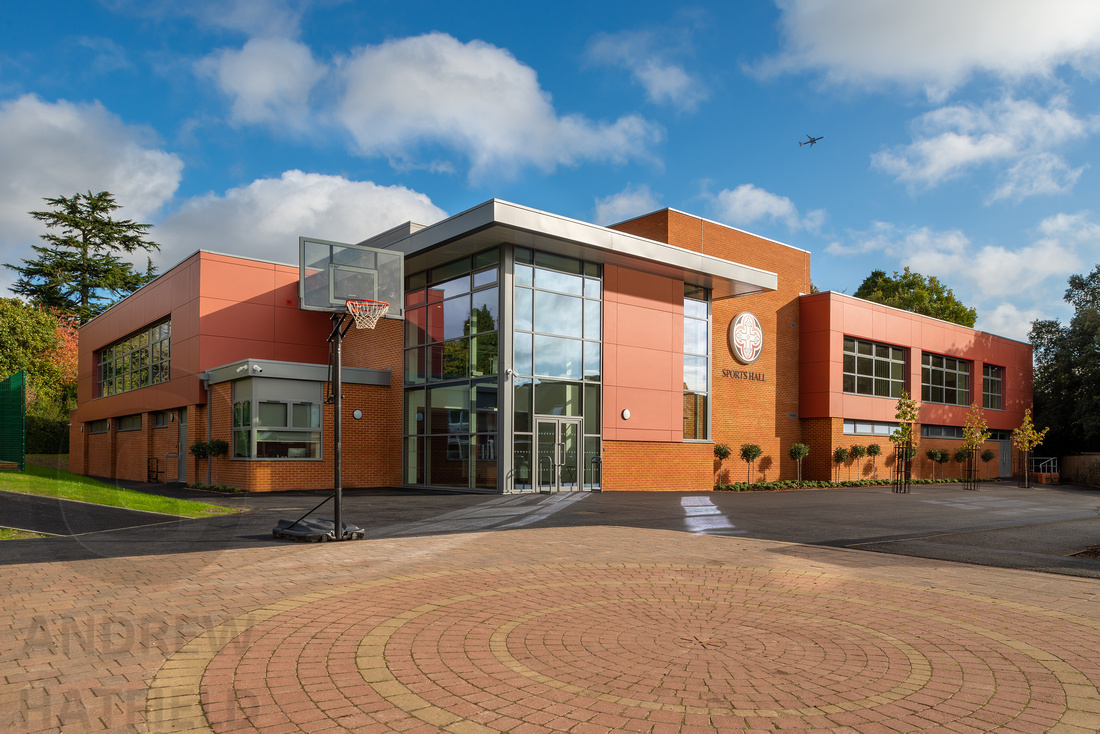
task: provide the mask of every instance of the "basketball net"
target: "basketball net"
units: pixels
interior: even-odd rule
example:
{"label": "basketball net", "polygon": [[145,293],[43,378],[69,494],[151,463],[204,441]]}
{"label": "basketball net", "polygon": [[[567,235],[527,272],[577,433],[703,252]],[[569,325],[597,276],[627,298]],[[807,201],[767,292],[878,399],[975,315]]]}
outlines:
{"label": "basketball net", "polygon": [[373,329],[379,319],[388,312],[390,304],[386,302],[367,299],[348,299],[346,303],[347,310],[354,317],[356,329]]}

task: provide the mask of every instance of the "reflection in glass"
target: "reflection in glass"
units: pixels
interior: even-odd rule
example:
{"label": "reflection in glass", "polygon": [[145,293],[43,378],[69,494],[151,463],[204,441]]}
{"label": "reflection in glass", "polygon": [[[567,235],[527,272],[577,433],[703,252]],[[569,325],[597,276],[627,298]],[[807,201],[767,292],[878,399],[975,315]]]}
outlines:
{"label": "reflection in glass", "polygon": [[582,299],[541,291],[535,291],[534,296],[535,315],[534,324],[534,332],[564,336],[581,337],[583,333],[582,308]]}
{"label": "reflection in glass", "polygon": [[703,357],[689,356],[685,355],[684,360],[684,391],[707,392],[707,358]]}
{"label": "reflection in glass", "polygon": [[530,265],[525,265],[517,263],[515,266],[515,284],[519,286],[527,286],[529,287],[533,285],[533,269]]}
{"label": "reflection in glass", "polygon": [[592,384],[584,384],[584,434],[601,434],[600,418],[601,414],[600,386]]}
{"label": "reflection in glass", "polygon": [[405,428],[404,433],[409,434],[423,434],[425,431],[425,392],[422,390],[408,390],[405,394]]}
{"label": "reflection in glass", "polygon": [[691,318],[705,320],[708,315],[708,305],[706,301],[696,300],[685,298],[684,303],[684,315]]}
{"label": "reflection in glass", "polygon": [[540,490],[552,490],[555,486],[555,477],[557,446],[557,440],[556,423],[549,421],[539,421],[537,425],[537,468],[538,486]]}
{"label": "reflection in glass", "polygon": [[442,346],[443,354],[443,362],[442,379],[463,378],[469,376],[469,339],[463,338],[445,342]]}
{"label": "reflection in glass", "polygon": [[534,335],[534,374],[569,379],[580,379],[582,375],[582,345],[585,343],[575,339],[567,339],[558,337]]}
{"label": "reflection in glass", "polygon": [[602,481],[602,467],[601,462],[597,460],[600,455],[600,436],[586,436],[584,439],[584,455],[583,459],[584,467],[584,483],[586,489],[600,488]]}
{"label": "reflection in glass", "polygon": [[461,297],[444,301],[443,306],[444,316],[443,339],[453,339],[467,334],[467,328],[470,317],[470,297]]}
{"label": "reflection in glass", "polygon": [[407,309],[405,313],[405,331],[404,342],[406,346],[411,346],[425,343],[426,333],[426,309],[422,308],[415,308],[413,309]]}
{"label": "reflection in glass", "polygon": [[477,335],[471,339],[471,348],[473,355],[474,363],[472,371],[474,377],[498,374],[498,336],[496,332]]}
{"label": "reflection in glass", "polygon": [[256,458],[288,458],[295,459],[320,458],[320,432],[286,431],[277,431],[257,430],[256,435]]}
{"label": "reflection in glass", "polygon": [[532,437],[529,433],[525,435],[516,435],[513,440],[514,454],[513,460],[514,464],[514,488],[518,490],[530,490],[532,486]]}
{"label": "reflection in glass", "polygon": [[702,394],[684,393],[684,439],[707,439],[708,433],[707,396]]}
{"label": "reflection in glass", "polygon": [[601,337],[601,305],[599,301],[584,300],[584,336],[586,339],[599,340]]}
{"label": "reflection in glass", "polygon": [[532,349],[532,334],[516,333],[514,336],[514,352],[515,358],[514,365],[514,369],[518,374],[529,375],[533,374]]}
{"label": "reflection in glass", "polygon": [[580,276],[538,268],[535,275],[535,284],[537,288],[580,296],[583,292],[583,278]]}
{"label": "reflection in glass", "polygon": [[474,461],[474,468],[473,487],[483,489],[495,489],[497,485],[497,471],[496,438],[495,434],[479,434],[472,437],[471,456]]}
{"label": "reflection in glass", "polygon": [[498,288],[492,288],[476,292],[472,296],[473,300],[470,325],[468,333],[476,333],[496,330],[498,314]]}
{"label": "reflection in glass", "polygon": [[424,460],[423,462],[425,439],[422,437],[408,437],[404,439],[405,449],[405,484],[424,484]]}
{"label": "reflection in glass", "polygon": [[417,348],[405,351],[405,363],[404,382],[407,384],[422,384],[425,380],[424,360],[425,348]]}
{"label": "reflection in glass", "polygon": [[513,396],[514,418],[514,432],[532,432],[532,401],[533,387],[531,378],[516,378]]}
{"label": "reflection in glass", "polygon": [[470,439],[469,435],[450,435],[448,436],[430,436],[426,438],[427,450],[427,484],[440,486],[469,487],[469,461]]}
{"label": "reflection in glass", "polygon": [[601,342],[586,341],[584,344],[584,380],[600,380],[601,370],[601,364],[600,360],[601,346]]}
{"label": "reflection in glass", "polygon": [[533,291],[526,288],[518,288],[513,292],[515,293],[514,306],[514,324],[516,330],[531,331],[533,323],[532,316]]}
{"label": "reflection in glass", "polygon": [[444,433],[465,432],[469,431],[469,403],[470,391],[468,386],[464,384],[452,386],[432,388],[428,389],[428,419],[426,430],[431,433]]}
{"label": "reflection in glass", "polygon": [[581,416],[581,385],[573,383],[542,380],[536,384],[534,394],[534,410],[536,414],[546,415]]}
{"label": "reflection in glass", "polygon": [[493,283],[497,282],[497,271],[496,267],[491,269],[473,274],[473,287],[476,288]]}
{"label": "reflection in glass", "polygon": [[692,319],[684,319],[684,341],[683,350],[685,354],[704,355],[708,353],[708,346],[709,344],[707,322],[705,321]]}
{"label": "reflection in glass", "polygon": [[591,299],[601,299],[601,281],[594,278],[586,278],[584,284],[584,297]]}
{"label": "reflection in glass", "polygon": [[498,404],[498,390],[497,385],[494,381],[474,383],[471,388],[472,392],[472,404],[475,415],[475,424],[472,429],[479,433],[496,432],[496,419]]}

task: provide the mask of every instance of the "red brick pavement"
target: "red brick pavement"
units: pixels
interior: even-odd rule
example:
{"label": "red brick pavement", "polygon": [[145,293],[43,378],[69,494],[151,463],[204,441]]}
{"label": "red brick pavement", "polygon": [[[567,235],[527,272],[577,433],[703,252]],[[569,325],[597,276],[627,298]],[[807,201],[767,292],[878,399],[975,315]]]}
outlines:
{"label": "red brick pavement", "polygon": [[660,531],[601,527],[536,530],[3,567],[0,584],[5,602],[0,635],[0,730],[7,732],[439,732],[680,732],[805,730],[862,732],[947,731],[1089,732],[1100,730],[1100,586],[1089,580],[791,544]]}

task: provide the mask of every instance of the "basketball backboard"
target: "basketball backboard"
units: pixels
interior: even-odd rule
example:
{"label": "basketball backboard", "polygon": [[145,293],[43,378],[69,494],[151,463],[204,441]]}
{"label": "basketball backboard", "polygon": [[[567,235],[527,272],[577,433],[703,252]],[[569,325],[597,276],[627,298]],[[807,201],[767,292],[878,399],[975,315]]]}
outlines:
{"label": "basketball backboard", "polygon": [[390,303],[389,317],[403,318],[404,256],[402,252],[309,238],[299,237],[300,265],[299,298],[301,310],[344,312],[346,299],[373,299]]}

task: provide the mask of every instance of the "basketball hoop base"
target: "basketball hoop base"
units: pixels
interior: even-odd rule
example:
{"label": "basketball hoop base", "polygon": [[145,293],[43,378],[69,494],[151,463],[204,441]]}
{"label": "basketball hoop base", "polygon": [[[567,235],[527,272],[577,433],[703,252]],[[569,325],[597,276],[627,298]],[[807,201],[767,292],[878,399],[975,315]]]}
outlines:
{"label": "basketball hoop base", "polygon": [[[332,542],[337,540],[334,521],[330,519],[316,518],[318,519],[304,519],[297,522],[281,518],[272,531],[273,537],[280,539],[291,540],[301,542]],[[343,526],[343,537],[339,540],[357,540],[366,538],[364,529],[345,522]]]}

